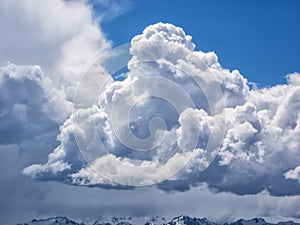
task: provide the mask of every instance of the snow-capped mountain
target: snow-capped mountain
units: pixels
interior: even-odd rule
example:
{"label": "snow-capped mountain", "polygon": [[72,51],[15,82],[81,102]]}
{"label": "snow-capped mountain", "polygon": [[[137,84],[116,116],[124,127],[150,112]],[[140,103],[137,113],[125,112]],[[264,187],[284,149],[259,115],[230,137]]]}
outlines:
{"label": "snow-capped mountain", "polygon": [[292,221],[281,222],[275,223],[270,223],[265,221],[264,219],[260,218],[253,218],[255,219],[247,220],[242,219],[235,221],[237,222],[230,223],[226,223],[223,225],[300,225],[299,223],[296,223]]}
{"label": "snow-capped mountain", "polygon": [[184,215],[183,215],[176,217],[169,222],[168,225],[219,225],[219,224],[212,222],[205,218],[198,218],[194,217],[194,218]]}
{"label": "snow-capped mountain", "polygon": [[[185,215],[181,215],[174,218],[170,221],[168,221],[163,217],[155,216],[157,217],[113,217],[107,220],[100,220],[93,223],[92,225],[300,225],[300,223],[296,223],[292,221],[274,223],[270,223],[261,218],[256,218],[249,220],[241,219],[231,223],[224,223],[224,224],[212,222],[205,218],[201,218],[191,217]],[[82,223],[78,223],[69,219],[65,217],[56,217],[47,219],[39,220],[34,219],[30,222],[16,224],[19,225],[89,225]]]}
{"label": "snow-capped mountain", "polygon": [[69,218],[63,217],[55,217],[53,218],[44,219],[38,220],[34,219],[30,222],[24,223],[20,223],[16,225],[86,225],[83,223],[78,223],[68,219]]}
{"label": "snow-capped mountain", "polygon": [[150,225],[167,224],[168,221],[163,217],[156,216],[154,217],[113,217],[109,220],[96,221],[93,225],[146,225],[144,224]]}

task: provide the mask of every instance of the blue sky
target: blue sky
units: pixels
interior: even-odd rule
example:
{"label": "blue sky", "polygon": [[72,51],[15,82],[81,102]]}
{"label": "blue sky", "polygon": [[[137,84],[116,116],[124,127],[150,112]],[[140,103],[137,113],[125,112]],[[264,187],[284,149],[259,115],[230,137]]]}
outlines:
{"label": "blue sky", "polygon": [[[268,86],[280,83],[285,83],[284,75],[300,70],[300,62],[299,58],[300,46],[299,42],[300,38],[300,27],[299,23],[300,19],[300,2],[296,0],[279,0],[275,1],[269,0],[240,1],[236,0],[227,1],[213,0],[212,1],[192,0],[187,1],[169,0],[164,1],[156,0],[149,1],[145,0],[138,0],[131,3],[122,15],[110,20],[103,22],[101,26],[108,39],[112,40],[115,46],[125,43],[130,42],[131,38],[137,34],[141,33],[146,26],[162,21],[171,23],[184,29],[186,33],[192,35],[197,50],[206,51],[214,51],[218,56],[221,63],[225,68],[234,69],[238,69],[249,81],[254,82],[261,86]],[[123,2],[125,8],[127,4]]]}

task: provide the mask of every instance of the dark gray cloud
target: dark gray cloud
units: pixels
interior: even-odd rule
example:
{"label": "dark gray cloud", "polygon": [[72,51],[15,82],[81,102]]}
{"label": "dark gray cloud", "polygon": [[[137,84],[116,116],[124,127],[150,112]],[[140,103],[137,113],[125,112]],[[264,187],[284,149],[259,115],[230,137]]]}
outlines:
{"label": "dark gray cloud", "polygon": [[[59,112],[54,109],[59,110],[64,107],[68,107],[67,103],[60,108],[55,106],[52,101],[52,97],[47,92],[50,87],[44,82],[43,74],[39,66],[17,66],[13,64],[8,64],[0,68],[1,79],[0,80],[0,104],[1,112],[0,121],[1,125],[0,130],[0,144],[19,144],[26,140],[30,140],[44,132],[55,131],[63,118],[61,115],[63,114],[67,115],[65,109]],[[64,102],[57,101],[55,104],[64,104]]]}

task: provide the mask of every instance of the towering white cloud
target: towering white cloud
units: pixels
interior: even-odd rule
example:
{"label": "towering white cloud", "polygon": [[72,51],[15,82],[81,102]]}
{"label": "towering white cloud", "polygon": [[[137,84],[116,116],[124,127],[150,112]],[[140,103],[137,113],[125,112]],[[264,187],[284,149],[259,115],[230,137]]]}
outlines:
{"label": "towering white cloud", "polygon": [[[222,68],[215,54],[196,51],[190,36],[185,34],[183,30],[170,24],[159,23],[147,27],[142,34],[132,38],[130,50],[132,57],[128,65],[129,70],[124,81],[114,81],[110,79],[95,102],[75,111],[62,127],[59,137],[61,144],[49,155],[47,164],[41,165],[33,165],[24,169],[25,174],[41,179],[57,179],[71,184],[110,187],[121,185],[132,186],[158,183],[158,187],[167,190],[185,190],[193,186],[204,183],[218,191],[229,191],[238,194],[256,193],[267,189],[272,195],[291,195],[300,193],[300,185],[295,174],[300,163],[299,149],[300,105],[299,99],[300,87],[299,83],[300,75],[296,73],[287,76],[288,84],[267,88],[249,90],[247,80],[236,70],[232,71]],[[86,160],[88,165],[76,154],[78,144]],[[99,76],[107,77],[106,72],[99,70]]]}

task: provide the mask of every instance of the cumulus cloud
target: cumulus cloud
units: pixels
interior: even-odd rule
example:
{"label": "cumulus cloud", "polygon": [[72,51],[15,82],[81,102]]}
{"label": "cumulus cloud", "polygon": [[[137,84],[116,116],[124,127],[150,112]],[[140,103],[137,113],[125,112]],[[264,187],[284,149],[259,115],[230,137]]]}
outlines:
{"label": "cumulus cloud", "polygon": [[0,136],[1,144],[6,144],[21,143],[22,141],[30,139],[45,132],[47,129],[51,130],[51,128],[57,126],[65,120],[71,111],[72,104],[65,100],[64,93],[56,88],[53,84],[51,80],[44,76],[43,72],[39,66],[20,66],[10,63],[0,68],[0,105],[1,109],[0,122],[1,120]]}
{"label": "cumulus cloud", "polygon": [[[299,149],[300,125],[300,75],[296,73],[287,75],[287,84],[268,88],[250,89],[247,80],[236,70],[232,71],[222,68],[215,53],[196,51],[191,36],[185,34],[183,30],[170,24],[159,23],[148,27],[143,32],[132,39],[130,50],[131,58],[127,65],[129,70],[124,81],[113,81],[104,70],[98,70],[96,74],[105,84],[95,101],[75,109],[73,113],[62,126],[58,138],[60,145],[49,155],[47,164],[36,164],[23,169],[25,174],[41,180],[59,180],[71,184],[80,185],[110,187],[122,186],[127,187],[158,183],[158,187],[164,190],[185,190],[205,183],[215,191],[224,191],[239,194],[253,194],[266,190],[273,195],[300,195],[300,187],[297,169],[300,163]],[[79,156],[78,149],[83,156],[84,160]]]}
{"label": "cumulus cloud", "polygon": [[[3,146],[16,144],[21,149],[28,152],[28,142],[41,142],[41,146],[53,146],[57,143],[55,137],[59,131],[59,126],[71,115],[74,91],[84,72],[110,45],[92,17],[91,7],[83,1],[68,1],[56,0],[49,2],[44,2],[32,0],[28,1],[5,1],[0,2],[0,21],[2,32],[0,39],[0,61],[4,64],[0,68],[0,106],[1,110],[0,117],[1,126],[0,131],[0,144]],[[61,170],[55,167],[60,165],[57,163],[48,171],[56,173],[67,168],[67,164],[61,164]],[[49,154],[50,149],[38,149],[40,153],[35,155]],[[43,161],[33,156],[32,161]]]}
{"label": "cumulus cloud", "polygon": [[[57,198],[57,204],[62,204],[60,195],[54,186],[59,185],[37,183],[28,177],[22,174],[22,169],[34,163],[44,163],[47,157],[59,143],[56,138],[59,132],[59,127],[71,114],[75,88],[86,70],[106,49],[110,48],[110,42],[106,40],[99,26],[99,20],[94,20],[91,6],[85,1],[66,1],[62,0],[44,1],[28,0],[24,1],[2,0],[0,4],[0,24],[1,28],[0,45],[0,153],[1,160],[0,170],[5,172],[1,174],[0,192],[1,224],[12,224],[31,219],[42,214],[49,216],[52,206],[52,199]],[[66,162],[56,162],[47,167],[48,175],[59,176],[61,172],[70,167]],[[41,201],[52,189],[55,195],[46,201]],[[44,168],[35,168],[34,172],[39,169],[45,172]],[[72,193],[71,186],[67,192]]]}
{"label": "cumulus cloud", "polygon": [[285,178],[290,179],[294,179],[299,181],[300,183],[300,166],[297,166],[297,167],[293,169],[288,171],[284,174],[285,176]]}
{"label": "cumulus cloud", "polygon": [[299,196],[295,196],[275,197],[269,196],[265,194],[263,194],[258,202],[257,213],[260,216],[270,217],[275,216],[279,216],[289,218],[300,218],[300,211],[299,209],[300,205],[299,200],[300,200]]}
{"label": "cumulus cloud", "polygon": [[21,65],[39,65],[42,69],[46,76],[50,78],[55,85],[64,91],[68,99],[73,99],[74,93],[77,83],[81,78],[83,74],[96,59],[100,57],[102,52],[111,45],[106,39],[94,20],[90,6],[84,1],[71,1],[55,0],[50,2],[33,0],[25,1],[15,1],[5,0],[0,2],[0,25],[2,29],[0,40],[0,61],[5,62],[9,61]]}
{"label": "cumulus cloud", "polygon": [[[1,75],[0,79],[1,93],[0,99],[1,115],[1,143],[9,144],[18,143],[49,132],[58,132],[58,128],[71,113],[75,88],[86,70],[110,45],[92,17],[92,11],[89,5],[84,1],[68,1],[56,0],[49,2],[44,2],[32,0],[28,1],[5,1],[0,2],[0,21],[2,32],[0,39],[0,60],[3,64],[0,70]],[[42,140],[46,142],[51,140]]]}

